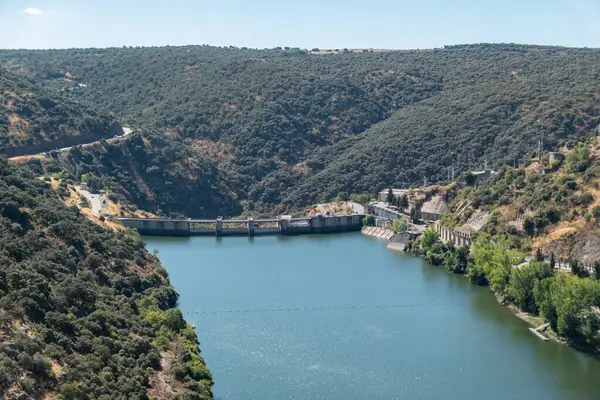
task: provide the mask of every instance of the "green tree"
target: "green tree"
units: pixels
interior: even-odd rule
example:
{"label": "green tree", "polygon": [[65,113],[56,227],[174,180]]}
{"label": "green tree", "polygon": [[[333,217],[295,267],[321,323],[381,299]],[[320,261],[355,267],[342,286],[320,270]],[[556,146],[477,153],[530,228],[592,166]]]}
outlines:
{"label": "green tree", "polygon": [[544,257],[540,248],[539,247],[536,251],[535,260],[538,262],[542,262],[544,261]]}
{"label": "green tree", "polygon": [[418,223],[421,217],[421,212],[419,207],[415,206],[411,211],[411,213],[410,215],[413,223]]}
{"label": "green tree", "polygon": [[171,331],[177,332],[182,329],[186,327],[186,323],[184,319],[180,309],[176,308],[170,308],[165,313],[164,323]]}
{"label": "green tree", "polygon": [[400,208],[405,209],[409,207],[409,202],[408,198],[406,194],[403,194],[400,198]]}
{"label": "green tree", "polygon": [[339,192],[337,195],[337,199],[341,201],[347,201],[349,198],[349,194],[346,192]]}
{"label": "green tree", "polygon": [[459,248],[450,247],[447,255],[444,260],[443,264],[446,269],[451,272],[456,273],[462,274],[466,272],[467,268],[468,260],[468,249],[464,247],[457,247]]}
{"label": "green tree", "polygon": [[523,228],[525,231],[529,236],[533,236],[535,233],[535,223],[533,219],[529,217],[526,217],[524,220],[523,224]]}
{"label": "green tree", "polygon": [[587,169],[591,162],[591,155],[590,150],[586,144],[580,142],[566,158],[565,163],[565,167],[568,172],[583,172]]}
{"label": "green tree", "polygon": [[465,175],[465,183],[469,186],[473,186],[475,183],[477,179],[475,175],[470,172],[467,172]]}
{"label": "green tree", "polygon": [[533,291],[535,304],[540,315],[544,317],[545,320],[549,322],[553,330],[557,330],[557,313],[553,293],[555,291],[556,281],[556,277],[551,277],[535,282]]}
{"label": "green tree", "polygon": [[375,215],[371,214],[367,214],[363,219],[363,227],[374,226],[375,226],[376,219]]}
{"label": "green tree", "polygon": [[569,337],[574,337],[578,336],[580,327],[583,325],[583,313],[592,306],[600,304],[600,282],[587,279],[583,279],[567,275],[559,274],[553,288],[552,298],[556,306],[557,323],[556,326],[559,334]]}
{"label": "green tree", "polygon": [[389,204],[393,204],[394,198],[394,196],[392,188],[391,187],[388,191],[386,201]]}
{"label": "green tree", "polygon": [[396,232],[406,232],[407,228],[408,221],[407,221],[406,217],[402,217],[392,222],[392,229]]}
{"label": "green tree", "polygon": [[596,261],[593,268],[594,270],[594,277],[596,280],[600,280],[600,261]]}
{"label": "green tree", "polygon": [[592,210],[592,214],[597,223],[599,220],[600,222],[600,206],[595,206]]}
{"label": "green tree", "polygon": [[579,276],[581,273],[581,269],[577,260],[572,260],[569,262],[569,266],[571,270],[572,275],[575,276]]}
{"label": "green tree", "polygon": [[534,262],[512,269],[510,280],[510,293],[514,299],[514,303],[522,310],[528,312],[536,314],[538,312],[534,297],[534,288],[536,283],[541,280],[552,276],[553,272],[549,265],[543,262]]}
{"label": "green tree", "polygon": [[362,204],[366,204],[370,202],[371,198],[372,197],[368,194],[351,194],[350,196],[350,200]]}
{"label": "green tree", "polygon": [[70,383],[65,383],[60,386],[60,395],[61,399],[66,400],[77,400],[79,397],[79,389],[74,384]]}
{"label": "green tree", "polygon": [[423,232],[422,237],[422,245],[426,248],[433,246],[433,244],[437,242],[439,237],[438,233],[433,227],[429,227]]}
{"label": "green tree", "polygon": [[492,290],[497,294],[504,297],[508,294],[508,288],[510,276],[513,266],[517,265],[523,257],[521,253],[516,250],[510,248],[510,242],[508,238],[504,236],[497,236],[491,237],[487,234],[482,234],[473,244],[471,251],[475,265],[481,269]]}
{"label": "green tree", "polygon": [[550,261],[549,262],[550,268],[554,269],[556,264],[554,253],[551,253],[550,257]]}

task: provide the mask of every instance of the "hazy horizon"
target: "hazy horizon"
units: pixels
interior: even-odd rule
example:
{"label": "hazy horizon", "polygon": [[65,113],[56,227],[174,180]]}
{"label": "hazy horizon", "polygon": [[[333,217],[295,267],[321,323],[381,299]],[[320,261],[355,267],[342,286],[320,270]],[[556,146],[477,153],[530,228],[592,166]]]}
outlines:
{"label": "hazy horizon", "polygon": [[389,48],[367,47],[358,47],[354,46],[343,48],[309,47],[303,47],[282,45],[271,47],[254,47],[241,45],[237,46],[233,45],[216,45],[208,43],[196,43],[172,45],[167,44],[159,45],[133,45],[111,46],[66,47],[31,48],[5,47],[0,47],[0,50],[19,50],[42,51],[48,50],[91,49],[109,49],[132,48],[152,48],[175,47],[190,47],[195,46],[200,47],[205,46],[212,47],[227,48],[231,47],[239,49],[260,50],[271,50],[277,48],[286,49],[284,48],[306,50],[310,51],[317,48],[321,51],[331,50],[333,51],[337,50],[341,51],[345,49],[352,50],[382,50],[382,52],[430,50],[441,49],[445,47],[456,46],[483,45],[510,45],[540,47],[553,47],[569,49],[600,49],[600,46],[596,47],[584,46],[567,46],[548,44],[520,43],[496,42],[474,42],[472,43],[463,43],[447,44],[437,47],[409,48]]}
{"label": "hazy horizon", "polygon": [[600,0],[532,0],[528,2],[513,0],[483,2],[474,0],[459,0],[452,2],[440,0],[424,0],[418,4],[406,1],[374,0],[367,3],[357,0],[304,1],[296,3],[260,0],[250,3],[239,0],[220,1],[198,0],[181,0],[146,2],[139,0],[122,1],[84,2],[76,0],[5,0],[0,3],[0,23],[10,35],[0,35],[0,49],[98,48],[130,46],[203,45],[260,48],[289,47],[330,49],[365,48],[401,50],[438,48],[448,45],[487,43],[504,43],[572,47],[600,47],[600,27],[596,22],[600,16]]}

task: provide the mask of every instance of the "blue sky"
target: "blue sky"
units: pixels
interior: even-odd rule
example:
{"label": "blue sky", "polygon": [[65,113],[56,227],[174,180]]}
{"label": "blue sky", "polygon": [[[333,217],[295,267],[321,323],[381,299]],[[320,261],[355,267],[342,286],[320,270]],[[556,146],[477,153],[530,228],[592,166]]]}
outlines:
{"label": "blue sky", "polygon": [[298,0],[293,2],[282,0],[0,0],[0,48],[44,48],[172,45],[195,44],[228,45],[258,47],[288,46],[306,48],[389,48],[398,49],[439,47],[450,44],[493,42],[560,45],[578,47],[600,47],[600,0],[394,0]]}

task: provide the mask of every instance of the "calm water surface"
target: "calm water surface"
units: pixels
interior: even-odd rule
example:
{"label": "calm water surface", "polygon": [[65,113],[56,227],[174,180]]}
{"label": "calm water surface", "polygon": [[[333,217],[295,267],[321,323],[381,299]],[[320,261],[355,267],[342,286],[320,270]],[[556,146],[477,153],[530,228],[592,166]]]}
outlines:
{"label": "calm water surface", "polygon": [[236,238],[145,238],[149,250],[156,249],[180,297],[180,305],[187,320],[196,325],[202,351],[215,380],[215,396],[220,400],[356,399],[600,399],[600,362],[565,346],[536,339],[528,330],[526,324],[496,302],[488,289],[470,285],[466,278],[449,274],[416,258],[386,249],[384,242],[357,234],[320,236]]}

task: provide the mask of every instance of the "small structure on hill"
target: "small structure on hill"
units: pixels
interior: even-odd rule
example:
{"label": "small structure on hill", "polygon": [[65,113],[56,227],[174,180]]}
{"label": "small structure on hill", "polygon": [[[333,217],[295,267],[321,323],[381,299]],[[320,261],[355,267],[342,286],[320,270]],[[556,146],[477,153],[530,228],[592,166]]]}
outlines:
{"label": "small structure on hill", "polygon": [[441,195],[436,195],[429,200],[423,203],[421,210],[421,218],[426,221],[436,221],[440,219],[441,215],[446,209],[446,203]]}
{"label": "small structure on hill", "polygon": [[[392,193],[395,199],[399,199],[400,198],[408,193],[408,189],[393,189],[392,187]],[[388,197],[389,189],[381,190],[378,194],[377,200],[381,202],[386,202]]]}
{"label": "small structure on hill", "polygon": [[549,154],[548,152],[549,158],[549,164],[551,164],[556,161],[563,162],[565,159],[565,155],[561,153],[557,152],[550,152]]}
{"label": "small structure on hill", "polygon": [[[414,189],[410,189],[411,193],[411,196],[409,196],[409,189],[392,189],[392,194],[395,200],[399,200],[402,196],[407,196],[408,200],[408,206],[405,212],[410,213],[417,204],[418,197],[423,197],[426,193],[424,190],[416,188]],[[386,189],[379,192],[377,198],[378,202],[386,203],[388,198],[389,190],[391,189]]]}

